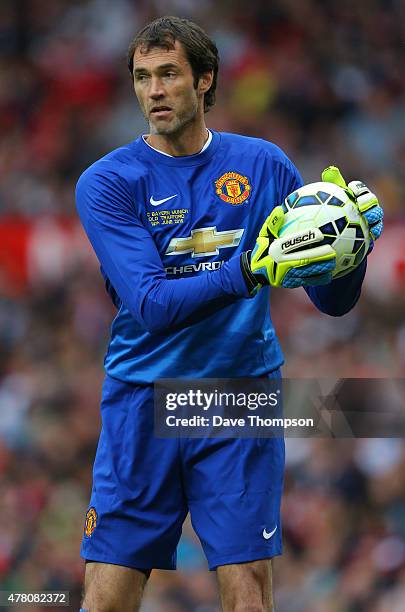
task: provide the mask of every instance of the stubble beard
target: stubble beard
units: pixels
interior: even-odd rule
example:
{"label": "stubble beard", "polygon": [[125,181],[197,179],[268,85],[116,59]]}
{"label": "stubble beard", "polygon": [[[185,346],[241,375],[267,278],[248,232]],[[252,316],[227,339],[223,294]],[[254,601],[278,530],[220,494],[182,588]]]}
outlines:
{"label": "stubble beard", "polygon": [[179,113],[168,123],[163,122],[156,124],[149,120],[149,124],[150,134],[155,135],[161,135],[172,136],[181,134],[186,128],[189,125],[195,120],[198,112],[198,101],[196,100],[192,108]]}

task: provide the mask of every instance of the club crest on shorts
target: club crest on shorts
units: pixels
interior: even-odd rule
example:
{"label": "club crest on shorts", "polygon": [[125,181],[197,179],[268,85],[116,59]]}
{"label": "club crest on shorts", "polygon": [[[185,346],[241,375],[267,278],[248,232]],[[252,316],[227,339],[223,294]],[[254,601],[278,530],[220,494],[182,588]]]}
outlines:
{"label": "club crest on shorts", "polygon": [[215,181],[216,193],[220,198],[223,201],[233,205],[238,205],[243,203],[249,196],[252,188],[247,177],[233,171],[231,171],[222,175],[219,179]]}
{"label": "club crest on shorts", "polygon": [[84,530],[86,537],[91,537],[97,525],[97,517],[98,519],[97,513],[94,507],[91,507],[87,512],[85,521]]}

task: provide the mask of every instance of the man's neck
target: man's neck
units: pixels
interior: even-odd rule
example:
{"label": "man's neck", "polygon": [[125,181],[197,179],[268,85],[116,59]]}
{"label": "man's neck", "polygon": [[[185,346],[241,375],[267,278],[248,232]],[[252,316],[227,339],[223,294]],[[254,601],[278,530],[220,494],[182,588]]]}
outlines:
{"label": "man's neck", "polygon": [[205,124],[198,126],[190,126],[181,133],[177,134],[164,135],[156,134],[149,134],[146,138],[147,143],[154,148],[162,152],[175,157],[184,156],[188,156],[196,154],[200,152],[207,140],[209,135]]}

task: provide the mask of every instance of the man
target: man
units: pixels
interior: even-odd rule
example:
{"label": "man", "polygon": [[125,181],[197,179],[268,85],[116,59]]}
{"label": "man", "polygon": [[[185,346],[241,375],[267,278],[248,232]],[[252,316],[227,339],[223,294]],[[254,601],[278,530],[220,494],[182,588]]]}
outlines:
{"label": "man", "polygon": [[[300,251],[295,262],[275,266],[267,252],[284,220],[280,202],[303,183],[297,170],[277,146],[261,140],[206,130],[203,114],[214,104],[218,65],[217,48],[200,27],[186,20],[166,16],[144,27],[129,47],[128,62],[137,98],[150,127],[148,134],[98,160],[81,176],[77,188],[77,205],[81,220],[100,262],[106,286],[118,310],[105,363],[107,374],[103,389],[102,430],[95,460],[93,490],[86,518],[81,556],[87,560],[83,611],[138,611],[147,578],[153,568],[174,569],[177,542],[188,510],[212,570],[216,569],[223,611],[273,611],[271,558],[281,553],[280,505],[284,463],[284,440],[199,439],[165,440],[153,437],[153,382],[159,378],[244,377],[278,377],[283,358],[268,313],[268,285],[302,286],[319,309],[332,315],[342,315],[356,304],[365,272],[365,262],[345,278],[330,280],[336,257],[314,250],[310,260]],[[374,196],[360,183],[350,184],[371,224],[374,239],[381,233],[381,210]],[[323,177],[347,187],[337,169],[331,167]]]}

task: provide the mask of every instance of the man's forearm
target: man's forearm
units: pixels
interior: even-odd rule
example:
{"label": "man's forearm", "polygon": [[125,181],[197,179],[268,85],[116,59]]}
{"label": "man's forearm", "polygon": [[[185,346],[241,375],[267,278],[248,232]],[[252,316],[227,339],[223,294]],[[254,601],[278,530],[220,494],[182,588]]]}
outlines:
{"label": "man's forearm", "polygon": [[366,259],[353,272],[343,277],[335,279],[327,285],[312,287],[305,287],[306,292],[316,307],[323,313],[333,316],[342,316],[352,309],[360,297],[362,283],[366,272]]}
{"label": "man's forearm", "polygon": [[239,255],[224,263],[220,269],[193,277],[173,280],[163,279],[156,281],[151,289],[144,295],[139,305],[138,318],[149,332],[163,332],[184,325],[199,321],[239,299],[249,297],[249,291],[241,270]]}

